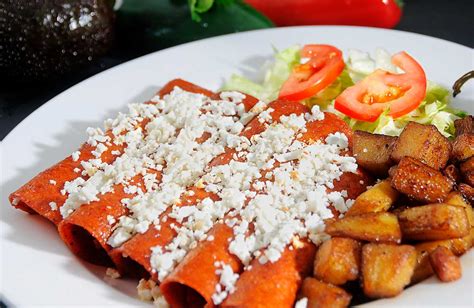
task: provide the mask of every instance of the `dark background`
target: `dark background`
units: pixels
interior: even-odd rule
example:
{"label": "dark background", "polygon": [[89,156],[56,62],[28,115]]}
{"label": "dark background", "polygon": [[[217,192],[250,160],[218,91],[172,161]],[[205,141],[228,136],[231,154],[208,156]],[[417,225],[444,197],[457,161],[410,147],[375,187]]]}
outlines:
{"label": "dark background", "polygon": [[[462,44],[474,48],[474,0],[405,0],[404,14],[400,23],[396,29],[429,35]],[[4,138],[19,122],[40,106],[50,99],[73,85],[90,76],[130,59],[129,56],[123,55],[119,50],[113,49],[108,55],[80,71],[66,77],[59,81],[52,82],[48,84],[36,85],[25,87],[6,86],[5,82],[0,82],[0,141]]]}

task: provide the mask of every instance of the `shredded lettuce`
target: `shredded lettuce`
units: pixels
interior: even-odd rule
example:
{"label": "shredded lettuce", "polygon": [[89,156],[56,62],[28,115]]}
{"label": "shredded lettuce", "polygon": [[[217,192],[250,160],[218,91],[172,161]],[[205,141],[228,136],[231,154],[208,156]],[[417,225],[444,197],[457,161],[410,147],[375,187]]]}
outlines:
{"label": "shredded lettuce", "polygon": [[[399,135],[408,122],[413,121],[424,124],[433,124],[446,137],[454,137],[454,120],[467,116],[467,113],[450,107],[450,91],[441,85],[428,81],[426,97],[417,109],[404,116],[394,119],[388,115],[388,110],[381,115],[375,122],[366,122],[353,119],[339,112],[334,109],[334,99],[348,87],[361,80],[377,69],[400,73],[402,71],[391,63],[391,55],[383,49],[376,49],[374,56],[357,50],[349,50],[345,69],[334,83],[317,95],[302,102],[308,106],[319,105],[322,110],[336,113],[346,121],[353,129],[394,136]],[[238,75],[233,75],[225,84],[222,90],[235,90],[250,94],[264,101],[271,101],[277,98],[281,87],[290,74],[294,66],[300,63],[300,46],[294,46],[281,51],[275,51],[275,57],[273,63],[266,69],[264,80],[260,84]]]}
{"label": "shredded lettuce", "polygon": [[283,84],[288,78],[294,66],[300,63],[300,46],[295,46],[279,51],[275,50],[274,61],[265,73],[264,80],[260,83],[254,82],[244,77],[234,74],[225,84],[222,90],[234,90],[246,93],[264,101],[271,101],[277,98],[279,91]]}

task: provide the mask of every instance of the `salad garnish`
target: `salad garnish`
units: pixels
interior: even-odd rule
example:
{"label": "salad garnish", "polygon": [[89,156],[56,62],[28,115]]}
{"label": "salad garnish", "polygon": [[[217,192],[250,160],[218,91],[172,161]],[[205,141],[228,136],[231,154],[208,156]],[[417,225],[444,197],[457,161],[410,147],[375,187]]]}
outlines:
{"label": "salad garnish", "polygon": [[[394,136],[398,136],[406,125],[411,121],[423,124],[434,124],[443,135],[450,138],[454,136],[454,121],[467,115],[464,111],[456,110],[450,106],[450,91],[445,87],[428,80],[425,75],[422,67],[410,56],[404,51],[393,56],[388,52],[382,49],[376,49],[374,55],[356,50],[349,50],[346,54],[345,67],[331,83],[320,86],[314,92],[314,84],[301,82],[293,83],[299,86],[306,84],[309,90],[294,93],[311,93],[311,96],[303,95],[299,98],[301,102],[311,107],[318,104],[322,111],[334,112],[344,119],[353,129]],[[273,62],[263,65],[264,77],[259,83],[238,75],[232,75],[222,89],[242,91],[265,101],[270,101],[279,98],[286,98],[281,93],[286,85],[294,78],[294,70],[302,65],[302,60],[306,57],[301,46],[293,46],[280,51],[275,50]],[[370,104],[364,104],[360,101],[366,93],[365,99]],[[362,107],[362,111],[352,108],[354,101],[356,106]],[[356,86],[347,92],[343,93],[352,86]],[[312,80],[313,74],[306,81]],[[377,108],[372,107],[375,105],[382,106]],[[342,106],[346,106],[346,111]]]}

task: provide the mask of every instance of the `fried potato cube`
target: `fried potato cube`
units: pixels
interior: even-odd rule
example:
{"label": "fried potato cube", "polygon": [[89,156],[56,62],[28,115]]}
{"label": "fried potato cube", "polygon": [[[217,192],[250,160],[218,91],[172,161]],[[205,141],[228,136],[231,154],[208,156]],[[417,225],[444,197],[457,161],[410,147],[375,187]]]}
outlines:
{"label": "fried potato cube", "polygon": [[430,254],[438,247],[445,247],[451,251],[457,256],[461,255],[468,251],[472,245],[472,234],[461,238],[447,240],[431,241],[417,244],[414,246],[417,252],[417,261],[414,273],[412,277],[411,284],[417,283],[427,278],[433,274],[433,270],[429,258]]}
{"label": "fried potato cube", "polygon": [[470,201],[468,202],[474,203],[474,188],[467,184],[461,183],[458,188],[460,193],[468,200]]}
{"label": "fried potato cube", "polygon": [[372,242],[383,242],[400,243],[401,239],[401,232],[397,217],[397,216],[391,213],[368,213],[352,216],[347,216],[340,219],[330,219],[326,221],[326,227],[325,232],[332,236],[347,237],[357,240],[369,241]]}
{"label": "fried potato cube", "polygon": [[462,272],[461,266],[459,258],[452,253],[448,248],[442,246],[438,246],[430,255],[430,263],[436,275],[440,280],[444,282],[448,282],[457,280],[461,278]]}
{"label": "fried potato cube", "polygon": [[392,188],[389,180],[384,180],[377,184],[360,195],[356,199],[354,203],[345,214],[347,216],[358,215],[358,214],[374,212],[384,212],[388,210],[396,200],[399,194],[394,188]]}
{"label": "fried potato cube", "polygon": [[458,238],[453,239],[445,240],[430,241],[421,243],[415,245],[415,248],[420,251],[424,251],[431,252],[439,246],[445,247],[451,250],[455,255],[459,256],[467,252],[471,248],[471,244],[470,235],[466,235],[466,236]]}
{"label": "fried potato cube", "polygon": [[317,279],[308,277],[304,279],[303,284],[301,290],[302,296],[308,299],[307,307],[310,308],[323,307],[342,308],[348,306],[352,297],[352,296],[343,289],[336,286],[319,281]]}
{"label": "fried potato cube", "polygon": [[468,249],[474,246],[474,228],[471,228],[470,233],[468,237],[470,241],[470,245]]}
{"label": "fried potato cube", "polygon": [[463,134],[459,136],[458,136],[453,143],[452,157],[456,160],[459,161],[464,161],[474,156],[474,134]]}
{"label": "fried potato cube", "polygon": [[409,284],[415,268],[417,256],[415,248],[409,245],[401,245],[379,244],[370,243],[363,246],[362,251],[362,284],[365,295],[372,298],[392,297],[401,293],[405,286]]}
{"label": "fried potato cube", "polygon": [[460,165],[460,169],[464,182],[471,186],[472,188],[474,185],[474,157],[472,157]]}
{"label": "fried potato cube", "polygon": [[474,228],[474,214],[472,206],[467,202],[459,192],[451,192],[445,201],[445,203],[462,207],[465,209],[467,218],[470,226],[472,228]]}
{"label": "fried potato cube", "polygon": [[460,256],[467,252],[472,246],[473,248],[473,243],[474,235],[473,228],[471,228],[469,234],[463,237],[449,240],[450,241],[449,245],[451,250],[455,255]]}
{"label": "fried potato cube", "polygon": [[466,210],[462,207],[441,203],[414,207],[406,209],[398,213],[398,218],[404,239],[417,240],[439,240],[462,237],[469,234],[470,225],[466,214]]}
{"label": "fried potato cube", "polygon": [[425,125],[414,122],[410,122],[404,129],[395,143],[392,150],[391,157],[395,162],[399,162],[403,158],[407,156],[414,158],[431,167],[438,170],[445,167],[450,157],[451,149],[451,145],[448,139],[442,135],[434,125]]}
{"label": "fried potato cube", "polygon": [[333,237],[322,244],[317,251],[314,264],[314,276],[322,281],[336,285],[340,285],[344,284],[348,281],[356,280],[358,278],[360,261],[361,244],[357,241],[349,238]]}
{"label": "fried potato cube", "polygon": [[391,181],[392,187],[411,198],[426,203],[442,202],[452,189],[453,183],[439,171],[432,168],[410,157],[405,157],[400,162],[393,174]]}
{"label": "fried potato cube", "polygon": [[463,134],[474,134],[474,117],[471,115],[469,115],[462,119],[458,119],[454,121],[455,131],[456,136],[459,136]]}
{"label": "fried potato cube", "polygon": [[451,164],[452,165],[448,165],[443,171],[444,175],[450,180],[454,183],[460,183],[461,181],[461,174],[457,167],[455,165]]}
{"label": "fried potato cube", "polygon": [[390,157],[391,150],[392,146],[397,139],[396,137],[370,133],[362,131],[355,131],[353,137],[353,154],[359,166],[368,171],[379,176],[383,176],[387,175],[388,170],[394,163]]}
{"label": "fried potato cube", "polygon": [[433,270],[429,260],[429,252],[424,251],[422,252],[417,252],[417,260],[414,272],[411,278],[410,284],[415,284],[419,282],[424,280],[429,277],[433,274]]}

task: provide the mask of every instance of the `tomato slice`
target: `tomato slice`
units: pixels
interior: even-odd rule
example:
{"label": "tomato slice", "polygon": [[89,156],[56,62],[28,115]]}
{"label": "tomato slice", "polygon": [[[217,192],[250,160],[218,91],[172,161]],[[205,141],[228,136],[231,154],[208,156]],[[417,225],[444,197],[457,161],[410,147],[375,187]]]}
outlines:
{"label": "tomato slice", "polygon": [[293,70],[289,77],[282,87],[279,94],[280,99],[292,101],[299,101],[313,96],[320,92],[334,82],[343,70],[345,65],[343,59],[341,51],[335,47],[330,45],[305,45],[301,51],[301,58],[309,58],[308,62],[296,66]]}
{"label": "tomato slice", "polygon": [[419,63],[405,52],[401,52],[394,55],[391,60],[393,64],[401,68],[405,72],[401,74],[396,74],[381,70],[377,70],[355,85],[348,88],[336,98],[335,105],[335,109],[354,119],[370,122],[373,122],[389,107],[389,115],[395,118],[402,116],[412,111],[417,108],[425,97],[427,83],[425,73]]}

